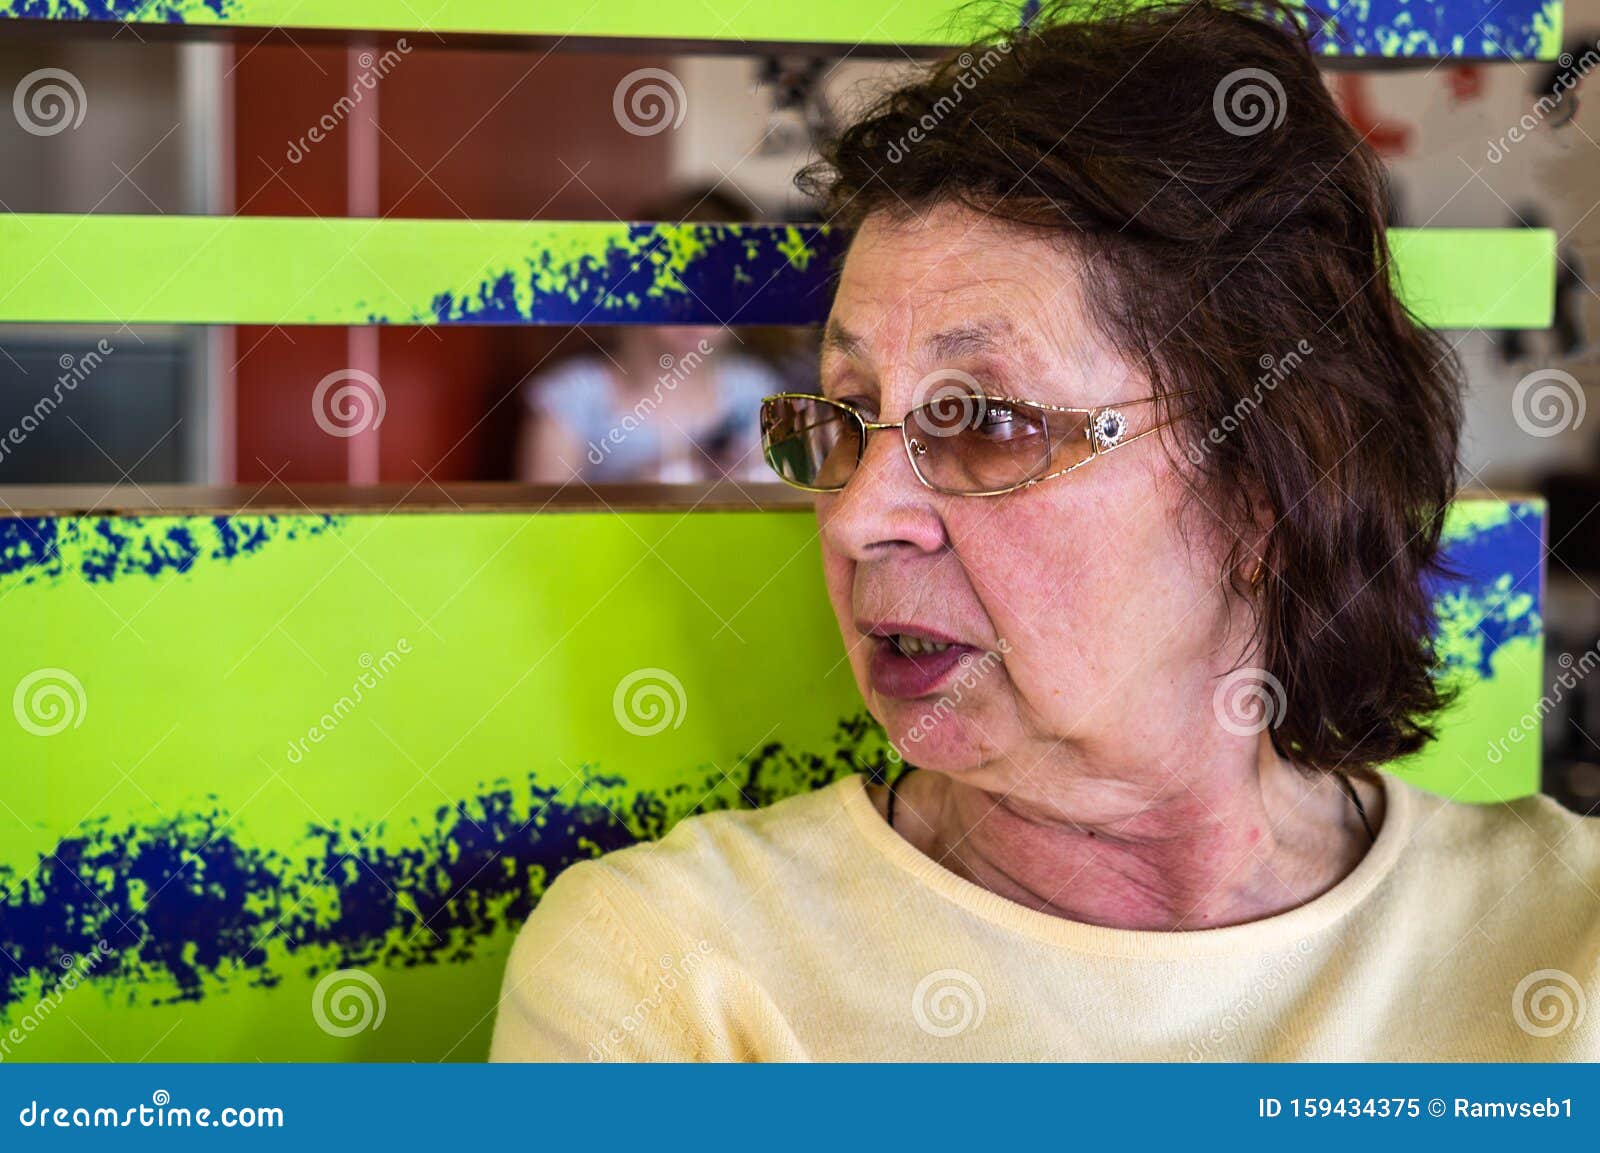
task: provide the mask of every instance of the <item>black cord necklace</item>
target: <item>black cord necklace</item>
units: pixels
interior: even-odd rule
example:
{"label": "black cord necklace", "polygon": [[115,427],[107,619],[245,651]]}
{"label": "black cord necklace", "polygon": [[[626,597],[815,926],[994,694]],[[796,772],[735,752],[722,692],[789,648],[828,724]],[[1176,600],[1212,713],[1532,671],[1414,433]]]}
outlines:
{"label": "black cord necklace", "polygon": [[[1336,775],[1343,789],[1353,805],[1370,840],[1375,843],[1376,835],[1361,799],[1348,775],[1342,771],[1336,771]],[[894,828],[898,784],[917,769],[913,765],[887,782],[886,821],[890,828]]]}
{"label": "black cord necklace", "polygon": [[916,770],[914,765],[887,782],[886,821],[892,831],[894,827],[895,813],[897,798],[897,789],[899,782]]}
{"label": "black cord necklace", "polygon": [[1376,834],[1371,824],[1363,803],[1348,774],[1342,771],[1335,772],[1344,790],[1352,803],[1371,842],[1376,843]]}

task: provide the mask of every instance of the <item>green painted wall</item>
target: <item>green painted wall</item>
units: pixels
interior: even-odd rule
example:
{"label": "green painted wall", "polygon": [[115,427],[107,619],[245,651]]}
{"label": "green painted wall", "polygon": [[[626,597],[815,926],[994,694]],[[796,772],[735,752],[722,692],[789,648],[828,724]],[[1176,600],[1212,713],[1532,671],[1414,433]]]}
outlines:
{"label": "green painted wall", "polygon": [[[0,593],[10,634],[0,656],[0,688],[12,694],[12,714],[0,728],[0,943],[13,963],[0,998],[0,1059],[480,1060],[510,937],[550,877],[568,862],[660,832],[693,811],[767,801],[887,762],[881,734],[865,720],[821,585],[813,519],[806,511],[762,512],[385,514],[0,520]],[[1539,505],[1458,505],[1449,546],[1470,573],[1437,598],[1451,675],[1467,688],[1441,742],[1403,772],[1425,786],[1475,801],[1537,789],[1536,743],[1490,750],[1539,697]],[[314,1001],[329,1020],[332,974],[354,968],[382,990],[383,1023],[343,1037],[319,1027]]]}

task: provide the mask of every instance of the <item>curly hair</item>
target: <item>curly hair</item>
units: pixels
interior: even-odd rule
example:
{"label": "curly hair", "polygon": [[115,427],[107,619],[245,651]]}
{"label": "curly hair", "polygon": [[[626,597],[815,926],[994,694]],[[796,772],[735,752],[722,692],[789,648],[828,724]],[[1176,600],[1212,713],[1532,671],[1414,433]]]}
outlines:
{"label": "curly hair", "polygon": [[[1431,639],[1433,615],[1425,578],[1438,567],[1442,519],[1455,492],[1461,405],[1460,369],[1446,342],[1415,319],[1399,298],[1385,232],[1389,201],[1382,164],[1339,112],[1320,77],[1298,6],[1276,0],[1100,3],[1048,3],[1024,26],[981,39],[882,97],[798,177],[836,223],[852,228],[875,212],[897,217],[946,201],[1061,238],[1094,278],[1090,317],[1114,347],[1147,372],[1157,399],[1192,391],[1176,428],[1195,493],[1236,530],[1222,578],[1258,604],[1255,633],[1265,670],[1284,687],[1288,708],[1271,733],[1280,754],[1308,771],[1340,769],[1365,774],[1428,743],[1451,696]],[[1248,590],[1238,575],[1253,556],[1261,558],[1260,587]]]}

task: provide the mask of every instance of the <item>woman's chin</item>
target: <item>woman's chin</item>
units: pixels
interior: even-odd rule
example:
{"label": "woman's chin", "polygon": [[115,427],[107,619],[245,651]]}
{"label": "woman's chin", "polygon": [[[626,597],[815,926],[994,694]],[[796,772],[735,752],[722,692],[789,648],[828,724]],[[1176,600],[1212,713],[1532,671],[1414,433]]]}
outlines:
{"label": "woman's chin", "polygon": [[976,764],[980,758],[980,745],[973,732],[956,718],[948,717],[931,727],[920,724],[914,716],[900,723],[885,718],[884,727],[891,744],[905,762],[918,767],[942,772],[957,773]]}

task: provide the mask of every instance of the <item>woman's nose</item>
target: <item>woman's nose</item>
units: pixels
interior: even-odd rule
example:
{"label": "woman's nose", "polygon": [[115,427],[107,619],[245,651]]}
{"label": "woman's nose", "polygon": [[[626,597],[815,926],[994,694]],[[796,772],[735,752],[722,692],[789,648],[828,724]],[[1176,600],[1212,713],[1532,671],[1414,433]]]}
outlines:
{"label": "woman's nose", "polygon": [[935,552],[946,544],[944,525],[937,508],[938,495],[922,485],[912,468],[899,429],[881,429],[869,433],[866,452],[843,491],[818,498],[820,532],[827,547],[856,561],[879,559],[896,550]]}

